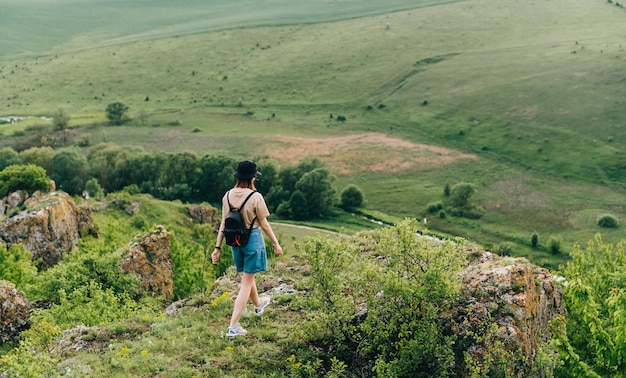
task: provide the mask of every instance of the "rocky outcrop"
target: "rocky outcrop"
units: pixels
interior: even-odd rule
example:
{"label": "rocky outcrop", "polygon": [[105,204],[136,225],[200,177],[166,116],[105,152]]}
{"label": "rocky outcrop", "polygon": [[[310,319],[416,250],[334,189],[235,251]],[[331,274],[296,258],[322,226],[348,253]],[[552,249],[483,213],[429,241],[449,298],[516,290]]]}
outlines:
{"label": "rocky outcrop", "polygon": [[171,257],[171,233],[167,232],[163,226],[159,225],[154,232],[149,232],[136,236],[130,244],[120,263],[122,269],[125,273],[129,273],[133,272],[137,274],[141,282],[141,287],[142,291],[152,293],[153,296],[163,296],[168,303],[173,297],[173,263]]}
{"label": "rocky outcrop", "polygon": [[97,228],[91,219],[89,208],[79,208],[68,194],[61,192],[54,192],[46,193],[36,192],[29,196],[26,192],[19,191],[10,194],[0,201],[0,238],[9,246],[15,243],[22,243],[26,249],[32,252],[34,260],[41,259],[42,263],[41,268],[46,269],[58,263],[66,253],[71,252],[78,244],[79,237],[86,234],[97,235]]}
{"label": "rocky outcrop", "polygon": [[218,231],[221,220],[218,209],[215,208],[209,205],[202,205],[194,204],[189,206],[188,211],[190,215],[194,221],[200,224],[210,224]]}
{"label": "rocky outcrop", "polygon": [[[462,286],[462,298],[451,308],[451,331],[458,336],[457,369],[458,376],[471,376],[463,360],[467,355],[476,364],[488,370],[499,363],[506,360],[501,366],[508,366],[507,375],[518,377],[531,376],[540,347],[551,339],[550,324],[557,315],[566,315],[561,289],[556,283],[556,278],[547,270],[533,265],[524,258],[501,257],[489,252],[474,254],[469,264],[461,274]],[[519,365],[511,366],[513,361],[519,361]]]}
{"label": "rocky outcrop", "polygon": [[21,292],[17,289],[13,283],[4,280],[0,280],[0,343],[5,343],[18,335],[22,331],[29,327],[29,323],[30,305]]}

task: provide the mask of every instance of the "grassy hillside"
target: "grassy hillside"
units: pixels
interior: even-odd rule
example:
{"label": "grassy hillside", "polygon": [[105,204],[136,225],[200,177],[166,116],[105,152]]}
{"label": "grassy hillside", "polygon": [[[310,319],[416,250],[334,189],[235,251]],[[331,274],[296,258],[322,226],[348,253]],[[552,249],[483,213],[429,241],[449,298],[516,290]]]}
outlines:
{"label": "grassy hillside", "polygon": [[28,55],[37,56],[65,50],[87,49],[95,47],[209,31],[254,26],[309,23],[353,18],[448,2],[451,0],[421,0],[417,1],[401,0],[362,0],[322,1],[290,0],[258,1],[234,0],[225,2],[217,0],[184,0],[175,2],[163,0],[136,0],[131,2],[120,0],[1,0],[0,27],[3,37],[0,41],[0,56],[15,55]]}
{"label": "grassy hillside", "polygon": [[[91,143],[106,141],[164,151],[190,150],[199,154],[224,153],[270,159],[284,165],[310,155],[321,156],[337,176],[337,190],[353,182],[364,190],[368,211],[422,218],[428,203],[443,200],[443,186],[463,181],[477,184],[476,200],[488,211],[481,220],[429,217],[428,226],[437,231],[462,235],[490,247],[505,241],[514,242],[514,253],[529,255],[538,263],[554,266],[561,258],[549,254],[545,246],[549,237],[561,238],[565,249],[575,241],[584,243],[600,231],[608,242],[622,238],[620,229],[608,231],[595,225],[598,215],[609,213],[626,220],[624,173],[626,166],[626,115],[623,111],[625,65],[622,32],[626,11],[602,0],[559,0],[530,3],[505,0],[472,0],[364,17],[354,17],[382,12],[381,2],[364,2],[363,14],[350,9],[355,2],[338,2],[341,12],[320,5],[317,18],[304,20],[284,9],[272,16],[280,26],[229,29],[234,26],[264,24],[243,18],[214,31],[183,12],[171,12],[176,38],[153,39],[171,32],[161,21],[141,26],[147,19],[132,23],[138,32],[118,28],[115,36],[105,36],[96,42],[108,46],[78,51],[68,40],[56,42],[55,54],[26,58],[5,57],[0,63],[0,98],[5,99],[0,115],[50,115],[61,107],[71,115],[75,140],[88,133]],[[105,105],[120,100],[129,105],[135,122],[121,127],[103,126]],[[44,121],[34,120],[4,127],[3,145],[15,145],[14,132]],[[541,249],[529,249],[531,232],[539,233]],[[82,29],[74,30],[86,44],[94,43]],[[408,2],[387,3],[390,11],[406,7]],[[299,24],[311,21],[333,21],[339,13],[345,21]],[[337,122],[338,115],[346,116],[347,122]],[[244,144],[249,152],[238,152]]]}

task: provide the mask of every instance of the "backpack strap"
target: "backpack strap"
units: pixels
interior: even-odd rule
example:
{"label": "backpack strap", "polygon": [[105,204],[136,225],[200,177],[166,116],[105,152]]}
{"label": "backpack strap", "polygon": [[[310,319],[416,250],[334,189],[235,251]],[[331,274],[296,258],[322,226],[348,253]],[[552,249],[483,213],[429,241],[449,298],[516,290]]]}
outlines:
{"label": "backpack strap", "polygon": [[[258,191],[252,191],[246,198],[239,208],[237,209],[240,213],[244,206],[253,194],[254,194]],[[233,211],[233,208],[230,202],[229,197],[230,189],[226,194],[228,204],[231,212]],[[251,222],[250,227],[249,225],[249,230],[251,230],[253,225],[257,218],[257,216],[255,216]]]}
{"label": "backpack strap", "polygon": [[[252,191],[246,198],[239,208],[238,207],[238,211],[242,211],[241,210],[245,205],[249,199],[253,194],[257,192],[258,191]],[[230,190],[226,193],[227,201],[231,212],[232,210],[233,212],[233,208],[230,202],[229,197]],[[256,220],[256,217],[255,218]]]}
{"label": "backpack strap", "polygon": [[[256,191],[254,191],[248,195],[242,204],[239,209],[239,211],[241,211],[246,203],[250,198],[252,195],[256,193]],[[250,230],[252,230],[252,228],[257,218],[256,213],[255,216],[252,220],[249,227],[247,228]]]}

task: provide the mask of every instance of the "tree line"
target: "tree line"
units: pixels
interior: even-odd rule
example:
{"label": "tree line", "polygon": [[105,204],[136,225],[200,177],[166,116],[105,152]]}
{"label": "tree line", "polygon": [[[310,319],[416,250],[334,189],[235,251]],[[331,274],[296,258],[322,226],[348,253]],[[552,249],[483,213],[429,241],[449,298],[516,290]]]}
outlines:
{"label": "tree line", "polygon": [[[108,193],[125,190],[136,193],[147,193],[164,200],[180,200],[184,202],[198,202],[220,203],[223,194],[233,186],[238,159],[229,156],[208,154],[201,157],[189,152],[168,153],[158,152],[146,152],[139,147],[122,147],[107,142],[94,146],[85,152],[75,146],[55,150],[50,147],[33,147],[18,153],[10,147],[0,148],[0,171],[13,166],[30,165],[41,167],[55,183],[57,188],[73,195],[87,194],[92,197],[101,197]],[[339,197],[333,186],[334,177],[319,159],[309,159],[296,164],[287,165],[280,168],[271,161],[258,161],[257,165],[263,175],[256,183],[257,190],[264,195],[270,211],[286,219],[302,220],[329,216],[337,205],[347,208],[360,207],[364,196],[358,187],[351,185],[344,189]]]}

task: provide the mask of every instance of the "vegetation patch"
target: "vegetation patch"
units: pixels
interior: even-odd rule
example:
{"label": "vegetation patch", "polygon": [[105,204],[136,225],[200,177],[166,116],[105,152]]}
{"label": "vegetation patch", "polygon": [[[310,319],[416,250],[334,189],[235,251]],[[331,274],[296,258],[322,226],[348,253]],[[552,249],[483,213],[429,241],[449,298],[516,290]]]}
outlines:
{"label": "vegetation patch", "polygon": [[442,167],[463,160],[478,160],[476,155],[466,154],[446,148],[429,145],[413,143],[405,140],[375,133],[367,133],[339,137],[319,138],[312,138],[281,136],[266,138],[263,152],[283,164],[297,162],[307,158],[316,157],[324,159],[334,174],[343,175],[352,175],[369,172],[415,172]]}

